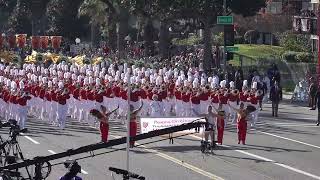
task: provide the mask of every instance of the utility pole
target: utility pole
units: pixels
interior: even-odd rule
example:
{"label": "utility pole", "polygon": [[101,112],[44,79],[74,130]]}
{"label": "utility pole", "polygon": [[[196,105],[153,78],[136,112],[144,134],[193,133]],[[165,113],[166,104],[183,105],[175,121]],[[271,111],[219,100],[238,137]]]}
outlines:
{"label": "utility pole", "polygon": [[129,173],[130,162],[129,159],[130,161],[130,155],[129,157],[130,151],[130,122],[131,116],[130,118],[131,114],[130,103],[131,88],[131,84],[130,73],[127,78],[128,78],[128,85],[127,96],[128,106],[127,123],[127,137],[126,141],[127,145],[126,152],[127,158],[126,165],[126,169]]}
{"label": "utility pole", "polygon": [[[224,32],[224,49],[223,54],[224,52],[223,57],[223,61],[224,67],[223,65],[224,73],[226,73],[227,57],[226,42],[225,40],[226,36]],[[226,1],[228,0],[224,0],[223,3],[223,7],[224,11],[223,15],[225,15],[226,17],[227,13],[227,3]]]}
{"label": "utility pole", "polygon": [[318,48],[317,46],[318,56],[317,71],[317,82],[318,80],[317,85],[319,90],[320,86],[320,3],[318,2],[315,6],[314,11],[315,9],[317,16],[316,14],[317,18],[317,28],[318,42],[317,41]]}

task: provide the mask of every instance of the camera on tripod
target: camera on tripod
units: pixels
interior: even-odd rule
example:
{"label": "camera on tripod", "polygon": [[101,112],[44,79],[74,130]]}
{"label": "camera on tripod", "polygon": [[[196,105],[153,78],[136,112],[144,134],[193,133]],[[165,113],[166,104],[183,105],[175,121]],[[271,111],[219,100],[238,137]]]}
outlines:
{"label": "camera on tripod", "polygon": [[23,129],[21,130],[19,125],[18,125],[16,120],[12,119],[9,119],[11,120],[7,120],[9,121],[5,123],[1,123],[1,127],[9,127],[10,129],[9,134],[12,139],[16,139],[16,137],[20,134],[18,133],[23,133],[27,132],[27,129]]}

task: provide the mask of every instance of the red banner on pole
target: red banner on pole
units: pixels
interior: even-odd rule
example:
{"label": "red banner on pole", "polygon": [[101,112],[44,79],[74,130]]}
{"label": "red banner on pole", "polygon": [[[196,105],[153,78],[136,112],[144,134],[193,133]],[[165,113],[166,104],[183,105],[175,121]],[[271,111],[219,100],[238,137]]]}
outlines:
{"label": "red banner on pole", "polygon": [[40,47],[40,36],[32,36],[31,39],[32,48],[35,49],[39,49]]}
{"label": "red banner on pole", "polygon": [[61,44],[62,38],[62,36],[51,36],[51,41],[53,49],[57,50],[58,49],[59,49]]}
{"label": "red banner on pole", "polygon": [[24,48],[26,44],[26,40],[27,34],[18,34],[17,33],[16,38],[17,47],[22,48]]}
{"label": "red banner on pole", "polygon": [[0,35],[0,49],[3,47],[4,37]]}
{"label": "red banner on pole", "polygon": [[8,39],[9,48],[15,48],[16,42],[16,37],[14,35],[10,35],[9,34]]}
{"label": "red banner on pole", "polygon": [[41,48],[43,49],[47,49],[48,48],[49,40],[49,36],[40,36],[40,40]]}

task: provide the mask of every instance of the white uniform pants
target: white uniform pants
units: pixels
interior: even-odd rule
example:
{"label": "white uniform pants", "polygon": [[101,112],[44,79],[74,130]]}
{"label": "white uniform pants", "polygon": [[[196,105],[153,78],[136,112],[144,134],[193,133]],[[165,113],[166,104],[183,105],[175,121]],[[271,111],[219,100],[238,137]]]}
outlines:
{"label": "white uniform pants", "polygon": [[67,105],[63,105],[58,103],[57,108],[57,117],[59,125],[59,127],[63,129],[65,128],[67,114],[68,108],[67,110]]}

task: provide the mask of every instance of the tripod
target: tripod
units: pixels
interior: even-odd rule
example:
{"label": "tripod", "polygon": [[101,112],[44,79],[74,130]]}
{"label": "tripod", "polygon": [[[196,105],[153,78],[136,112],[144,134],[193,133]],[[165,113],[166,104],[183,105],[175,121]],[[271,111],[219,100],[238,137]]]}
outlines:
{"label": "tripod", "polygon": [[[19,144],[17,140],[17,135],[12,135],[10,139],[6,141],[0,146],[2,151],[4,154],[4,159],[3,166],[5,166],[11,164],[16,163],[18,159],[21,159],[23,162],[25,159],[23,155],[22,151]],[[31,178],[31,175],[28,169],[28,167],[25,167],[27,173],[30,178]],[[16,169],[16,172],[18,172],[18,169]]]}

